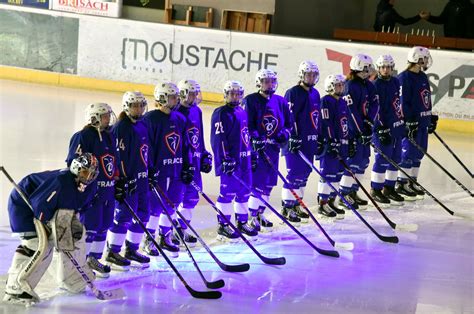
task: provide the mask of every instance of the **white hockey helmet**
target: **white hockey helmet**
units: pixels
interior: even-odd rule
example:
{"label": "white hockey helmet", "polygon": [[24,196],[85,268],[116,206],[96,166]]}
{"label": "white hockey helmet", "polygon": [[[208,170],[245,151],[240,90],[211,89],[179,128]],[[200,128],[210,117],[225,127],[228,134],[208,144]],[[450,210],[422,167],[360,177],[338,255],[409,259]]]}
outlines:
{"label": "white hockey helmet", "polygon": [[340,74],[335,74],[337,75],[330,75],[325,79],[324,84],[325,91],[329,94],[335,94],[336,92],[336,84],[342,83],[343,85],[345,81],[346,80],[344,76]]}
{"label": "white hockey helmet", "polygon": [[428,49],[424,47],[420,46],[413,46],[408,53],[407,59],[409,63],[419,64],[422,68],[423,70],[427,70],[432,64],[432,58]]}
{"label": "white hockey helmet", "polygon": [[194,80],[188,79],[186,80],[181,80],[178,84],[177,86],[179,90],[179,94],[181,99],[181,103],[185,105],[189,105],[193,104],[193,103],[197,105],[202,101],[201,88],[199,84]]}
{"label": "white hockey helmet", "polygon": [[85,119],[87,123],[96,128],[102,127],[101,126],[101,119],[102,115],[106,114],[110,114],[110,118],[109,121],[108,126],[110,126],[114,124],[116,119],[115,115],[112,109],[108,104],[104,103],[92,103],[87,106],[85,112]]}
{"label": "white hockey helmet", "polygon": [[[137,91],[128,91],[123,94],[122,100],[122,104],[123,110],[131,119],[137,120],[141,118],[145,112],[147,104],[147,100],[141,92]],[[131,107],[136,107],[134,106],[138,105],[138,110]]]}
{"label": "white hockey helmet", "polygon": [[172,109],[179,103],[179,89],[174,83],[170,82],[161,82],[156,85],[154,91],[154,97],[156,102],[165,107]]}
{"label": "white hockey helmet", "polygon": [[223,90],[224,96],[226,103],[236,106],[240,105],[244,95],[244,88],[242,84],[238,81],[228,81],[226,82],[225,82]]}
{"label": "white hockey helmet", "polygon": [[72,160],[69,168],[71,173],[76,176],[79,182],[85,185],[91,184],[97,177],[99,173],[99,167],[97,158],[91,153],[85,153]]}
{"label": "white hockey helmet", "polygon": [[375,63],[377,68],[379,69],[384,66],[387,66],[392,68],[392,70],[395,66],[395,62],[392,56],[388,54],[384,55],[382,55],[377,58],[376,63]]}
{"label": "white hockey helmet", "polygon": [[[310,60],[307,60],[300,63],[298,71],[298,76],[301,82],[308,86],[313,86],[318,83],[320,74],[319,69],[316,63]],[[315,73],[315,77],[314,82],[310,83],[305,81],[305,74],[308,73]]]}
{"label": "white hockey helmet", "polygon": [[350,69],[357,72],[362,72],[362,71],[370,73],[371,69],[372,67],[373,69],[373,62],[371,57],[367,55],[363,54],[356,54],[351,58],[350,63]]}
{"label": "white hockey helmet", "polygon": [[[276,90],[278,86],[277,75],[277,73],[271,70],[267,69],[261,69],[256,73],[255,80],[256,86],[261,92],[266,94],[268,95],[272,95]],[[263,82],[263,80],[270,80],[266,82],[268,83]]]}

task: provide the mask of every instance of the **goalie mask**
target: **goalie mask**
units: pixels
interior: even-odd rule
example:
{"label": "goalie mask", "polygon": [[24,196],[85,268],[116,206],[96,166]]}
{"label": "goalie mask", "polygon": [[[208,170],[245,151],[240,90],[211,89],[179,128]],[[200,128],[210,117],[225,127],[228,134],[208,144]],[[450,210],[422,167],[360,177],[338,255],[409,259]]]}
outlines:
{"label": "goalie mask", "polygon": [[72,160],[70,167],[70,172],[75,175],[79,183],[85,186],[78,187],[82,190],[88,185],[95,181],[99,173],[98,162],[97,158],[93,154],[89,153],[85,153]]}
{"label": "goalie mask", "polygon": [[312,87],[318,83],[320,74],[319,73],[319,69],[315,62],[314,62],[310,60],[306,60],[308,61],[303,61],[299,66],[298,72],[298,76],[300,80],[301,83],[308,87]]}
{"label": "goalie mask", "polygon": [[416,46],[412,48],[411,49],[408,53],[407,59],[409,63],[415,64],[419,65],[422,70],[425,71],[432,65],[432,58],[428,49],[424,47],[420,46]]}
{"label": "goalie mask", "polygon": [[356,72],[359,77],[363,79],[367,79],[369,76],[374,70],[373,62],[371,57],[367,55],[363,54],[357,54],[351,58],[350,63],[350,69],[355,72]]}
{"label": "goalie mask", "polygon": [[93,103],[88,105],[85,111],[85,118],[87,123],[93,127],[102,130],[107,128],[113,125],[116,121],[116,117],[112,109],[108,104],[104,103]]}
{"label": "goalie mask", "polygon": [[194,80],[181,80],[177,86],[179,90],[179,94],[180,100],[182,105],[188,107],[192,105],[199,105],[202,100],[201,89],[199,84]]}
{"label": "goalie mask", "polygon": [[137,91],[128,91],[123,95],[122,102],[123,110],[131,120],[135,121],[140,120],[143,116],[146,111],[147,105],[147,100],[141,92]]}
{"label": "goalie mask", "polygon": [[345,78],[344,76],[340,74],[335,74],[337,75],[330,75],[325,79],[324,83],[325,91],[329,94],[338,96],[342,96],[344,92],[344,88]]}
{"label": "goalie mask", "polygon": [[277,77],[276,73],[274,71],[267,69],[262,69],[257,72],[255,79],[256,85],[256,86],[260,92],[268,96],[270,96],[274,94],[275,93],[278,86]]}
{"label": "goalie mask", "polygon": [[244,93],[244,89],[241,83],[237,81],[227,81],[224,86],[223,90],[224,94],[224,98],[227,104],[231,105],[231,106],[235,107],[240,105],[242,101]]}
{"label": "goalie mask", "polygon": [[154,97],[157,104],[163,108],[165,108],[168,113],[173,109],[179,104],[179,89],[174,83],[170,82],[165,82],[157,84],[154,90]]}

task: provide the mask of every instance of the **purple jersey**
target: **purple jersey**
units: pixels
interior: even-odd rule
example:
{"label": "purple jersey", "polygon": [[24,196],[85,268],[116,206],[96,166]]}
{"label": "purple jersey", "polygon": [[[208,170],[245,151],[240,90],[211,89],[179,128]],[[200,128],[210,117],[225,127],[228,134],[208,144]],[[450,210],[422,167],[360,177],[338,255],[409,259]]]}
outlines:
{"label": "purple jersey", "polygon": [[102,141],[100,140],[97,129],[89,126],[87,126],[82,130],[75,133],[70,140],[69,151],[66,161],[68,167],[69,167],[73,159],[82,154],[88,152],[94,154],[98,160],[100,166],[99,169],[99,174],[97,178],[97,184],[99,188],[111,187],[114,186],[114,177],[119,176],[119,171],[118,164],[120,163],[119,158],[119,154],[117,145],[117,141],[112,133],[106,130],[101,131],[101,135]]}
{"label": "purple jersey", "polygon": [[244,171],[250,171],[250,165],[251,147],[247,113],[240,106],[234,107],[228,105],[224,105],[214,110],[211,120],[211,144],[214,156],[215,171],[217,176],[222,175],[221,164],[225,158],[232,158],[236,163],[236,168]]}
{"label": "purple jersey", "polygon": [[134,124],[127,115],[124,118],[120,120],[112,127],[112,131],[118,142],[118,147],[120,155],[120,162],[121,171],[130,181],[136,178],[147,177],[148,159],[148,153],[150,148],[146,125],[142,120],[137,121]]}
{"label": "purple jersey", "polygon": [[379,119],[374,126],[382,125],[389,128],[390,128],[392,137],[403,137],[405,133],[403,109],[401,104],[399,95],[400,89],[400,83],[396,77],[392,77],[388,80],[377,78],[374,83],[379,97],[380,110],[379,111]]}
{"label": "purple jersey", "polygon": [[[315,89],[311,88],[307,91],[299,85],[296,85],[285,92],[285,99],[287,100],[291,114],[291,118],[292,136],[295,136],[302,140],[302,146],[301,151],[307,156],[311,156],[316,154],[316,144],[318,132],[318,126],[320,119],[320,113],[319,109],[321,101],[319,92]],[[288,152],[285,149],[285,154]]]}
{"label": "purple jersey", "polygon": [[63,169],[30,174],[21,180],[18,184],[32,205],[33,212],[23,200],[16,190],[12,191],[9,197],[8,206],[9,215],[12,232],[21,234],[27,236],[35,234],[35,229],[33,221],[34,217],[45,223],[52,218],[57,209],[65,209],[80,210],[84,205],[89,204],[95,194],[97,185],[91,183],[83,193],[79,192],[75,176],[67,169]]}
{"label": "purple jersey", "polygon": [[342,144],[339,150],[341,157],[347,157],[348,153],[349,136],[348,119],[348,114],[347,104],[343,97],[337,99],[330,95],[324,95],[321,100],[321,115],[320,134],[325,139],[337,139]]}
{"label": "purple jersey", "polygon": [[258,92],[246,96],[243,101],[243,104],[248,116],[248,125],[251,138],[266,138],[268,144],[276,144],[275,140],[280,133],[281,132],[289,132],[291,128],[291,124],[288,104],[284,97],[277,95],[272,95],[270,99],[265,98]]}
{"label": "purple jersey", "polygon": [[419,121],[419,127],[427,127],[430,125],[432,104],[431,103],[431,93],[428,79],[425,73],[421,71],[417,73],[407,70],[399,74],[398,78],[401,85],[400,97],[405,118],[406,121]]}
{"label": "purple jersey", "polygon": [[166,114],[159,110],[152,110],[145,115],[144,120],[148,127],[148,132],[151,145],[149,156],[150,160],[150,164],[154,171],[160,172],[160,176],[173,177],[179,177],[184,164],[189,164],[191,160],[186,132],[187,122],[185,117],[180,113],[176,111],[171,111],[170,114]]}
{"label": "purple jersey", "polygon": [[189,145],[189,148],[192,153],[193,163],[196,168],[196,172],[200,170],[200,166],[201,154],[206,150],[204,141],[203,130],[203,125],[202,112],[200,108],[196,105],[189,106],[191,107],[180,106],[178,110],[185,116],[188,122],[187,124],[186,133]]}
{"label": "purple jersey", "polygon": [[344,98],[347,103],[349,118],[348,120],[349,132],[350,137],[354,137],[359,133],[363,132],[364,125],[363,121],[366,119],[373,123],[376,121],[379,108],[378,97],[374,85],[368,79],[364,80],[357,77],[352,80],[348,80],[345,85],[345,94]]}

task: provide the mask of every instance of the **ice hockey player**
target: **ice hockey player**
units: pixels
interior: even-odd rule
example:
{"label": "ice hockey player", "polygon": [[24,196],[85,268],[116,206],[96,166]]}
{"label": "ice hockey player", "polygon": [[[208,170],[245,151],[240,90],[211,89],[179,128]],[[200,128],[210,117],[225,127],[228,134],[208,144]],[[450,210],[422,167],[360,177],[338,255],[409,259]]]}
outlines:
{"label": "ice hockey player", "polygon": [[[195,80],[187,79],[181,80],[178,84],[178,88],[180,92],[180,104],[178,111],[184,115],[188,121],[188,126],[186,132],[187,139],[189,144],[189,148],[192,153],[193,163],[195,167],[194,178],[194,182],[202,189],[202,179],[201,172],[208,173],[212,170],[212,155],[206,149],[204,141],[202,112],[199,105],[202,100],[201,89],[199,84]],[[199,193],[190,185],[185,185],[183,199],[177,208],[189,224],[191,222],[193,211],[199,200]],[[197,239],[186,231],[186,225],[179,217],[178,219],[180,228],[176,228],[176,232],[180,232],[182,236],[190,247],[195,246]]]}
{"label": "ice hockey player", "polygon": [[321,99],[320,113],[321,119],[319,126],[319,133],[318,146],[322,145],[326,146],[320,160],[320,170],[322,175],[318,185],[318,191],[319,205],[318,210],[319,214],[332,218],[336,217],[340,219],[344,218],[345,213],[344,209],[338,208],[335,203],[336,193],[328,183],[337,189],[344,170],[343,165],[339,162],[339,157],[345,160],[349,157],[353,157],[355,153],[355,147],[354,142],[349,143],[349,135],[347,110],[347,104],[343,97],[345,80],[344,76],[340,74],[330,75],[325,79],[324,86],[325,90],[328,94]]}
{"label": "ice hockey player", "polygon": [[[211,145],[213,150],[215,170],[216,176],[220,176],[220,193],[217,199],[216,205],[229,221],[231,219],[232,211],[234,211],[237,217],[236,221],[238,229],[244,234],[253,238],[258,234],[246,222],[242,217],[248,217],[248,201],[250,193],[232,175],[234,174],[249,185],[251,185],[252,176],[251,169],[251,145],[248,124],[247,113],[241,106],[244,93],[244,89],[241,83],[237,81],[226,81],[223,90],[226,104],[214,110],[211,120]],[[218,239],[233,242],[238,238],[238,233],[233,230],[219,214],[218,217]]]}
{"label": "ice hockey player", "polygon": [[[193,164],[186,134],[187,122],[186,118],[176,109],[179,104],[179,91],[176,85],[170,82],[161,82],[156,85],[154,92],[156,110],[149,111],[145,116],[145,121],[147,125],[151,145],[150,154],[150,167],[149,171],[150,183],[154,187],[159,186],[173,203],[177,205],[183,201],[184,184],[188,184],[193,180],[195,170]],[[166,208],[162,207],[153,191],[150,195],[151,216],[147,228],[153,235],[159,224],[160,247],[168,252],[171,257],[179,257],[179,242],[173,244],[173,233],[172,222],[163,211],[167,211],[173,220],[177,218],[173,208],[166,203],[166,199],[162,199]],[[145,250],[149,255],[154,255],[156,249],[152,243],[145,243]]]}
{"label": "ice hockey player", "polygon": [[[146,224],[149,218],[148,197],[148,152],[150,147],[147,130],[143,117],[147,107],[147,100],[140,91],[126,91],[122,98],[122,106],[123,110],[118,117],[118,122],[112,127],[112,131],[118,142],[120,165],[120,173],[124,173],[115,184],[115,197],[117,201],[117,207],[115,211],[113,223],[107,234],[107,251],[106,262],[115,270],[128,271],[132,261],[140,267],[149,267],[150,258],[137,251],[144,232],[139,224],[132,219],[132,215],[124,202],[126,200],[142,222]],[[121,248],[125,240],[125,256],[120,255]]]}
{"label": "ice hockey player", "polygon": [[[344,100],[346,101],[348,109],[348,121],[350,140],[356,139],[355,155],[347,160],[348,165],[356,176],[361,179],[365,171],[369,164],[370,150],[370,145],[372,138],[372,126],[377,116],[379,104],[375,88],[368,78],[373,68],[372,59],[370,56],[363,54],[357,54],[351,58],[350,65],[350,72],[346,80]],[[346,200],[356,209],[364,209],[369,205],[367,201],[360,198],[357,193],[359,187],[349,173],[345,171],[340,182],[340,190]],[[346,205],[340,198],[337,206],[343,209],[347,209]]]}
{"label": "ice hockey player", "polygon": [[312,170],[303,160],[298,153],[300,150],[311,162],[317,154],[317,144],[318,126],[320,118],[319,106],[321,101],[319,92],[314,86],[318,83],[320,75],[318,67],[314,61],[308,60],[300,63],[298,70],[298,84],[287,90],[285,94],[285,98],[289,105],[291,124],[291,135],[289,139],[288,144],[283,150],[288,171],[286,178],[289,185],[284,184],[282,191],[282,202],[289,221],[296,223],[300,221],[304,222],[308,221],[309,215],[302,211],[297,201],[289,189],[292,189],[302,200],[308,178]]}
{"label": "ice hockey player", "polygon": [[[373,142],[383,153],[398,164],[401,160],[402,139],[405,133],[404,115],[400,101],[400,84],[397,78],[392,75],[395,65],[394,58],[390,55],[381,55],[376,61],[377,73],[377,78],[374,83],[379,97],[380,110],[379,111],[379,118],[375,123]],[[375,151],[375,159],[371,175],[371,195],[378,204],[382,207],[389,207],[390,204],[397,205],[402,205],[405,199],[395,191],[395,185],[397,178],[397,169],[386,160],[379,154]],[[415,200],[407,196],[406,200]]]}
{"label": "ice hockey player", "polygon": [[57,277],[56,281],[58,286],[72,293],[78,293],[84,291],[86,287],[86,283],[71,261],[63,253],[68,250],[91,280],[95,278],[93,272],[86,263],[85,240],[85,231],[77,216],[77,211],[89,204],[96,192],[96,186],[94,182],[98,174],[98,161],[92,154],[86,153],[72,160],[69,169],[54,170],[30,174],[21,180],[18,185],[22,192],[26,197],[29,203],[25,202],[19,193],[15,189],[11,192],[8,202],[8,211],[12,232],[21,238],[21,243],[14,254],[11,266],[8,271],[8,277],[3,301],[8,303],[30,305],[39,301],[39,297],[34,290],[53,260],[53,248],[57,249],[59,256],[54,264]]}
{"label": "ice hockey player", "polygon": [[86,244],[87,262],[97,277],[108,278],[110,273],[110,267],[101,263],[102,253],[104,249],[107,231],[112,225],[115,206],[114,189],[115,180],[119,177],[118,170],[119,158],[118,154],[117,141],[113,134],[110,131],[110,127],[115,123],[115,116],[110,106],[105,103],[93,103],[88,105],[85,111],[85,116],[87,124],[83,129],[75,133],[70,140],[69,151],[66,161],[68,168],[74,159],[86,152],[91,153],[98,157],[99,165],[99,174],[97,180],[97,195],[90,206],[85,210],[80,212],[80,219],[86,229]]}
{"label": "ice hockey player", "polygon": [[[401,85],[400,99],[405,117],[405,121],[407,130],[407,134],[402,143],[402,158],[401,167],[416,180],[418,176],[420,165],[424,154],[410,143],[409,139],[413,140],[424,149],[426,150],[428,145],[428,134],[435,131],[437,124],[438,116],[432,114],[432,109],[430,85],[425,71],[432,65],[432,59],[428,49],[420,46],[414,46],[408,53],[408,65],[407,69],[399,74],[398,78]],[[417,199],[424,199],[424,191],[416,185],[411,184],[403,173],[399,171],[396,187],[396,191],[404,197],[412,197],[414,193]]]}

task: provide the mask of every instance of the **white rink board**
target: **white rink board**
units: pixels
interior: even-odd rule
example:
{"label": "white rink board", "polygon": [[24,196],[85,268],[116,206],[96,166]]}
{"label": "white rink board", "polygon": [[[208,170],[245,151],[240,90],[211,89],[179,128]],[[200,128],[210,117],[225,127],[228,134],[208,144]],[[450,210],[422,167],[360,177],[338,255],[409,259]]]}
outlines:
{"label": "white rink board", "polygon": [[[248,93],[255,90],[254,76],[259,68],[267,67],[276,70],[279,76],[279,92],[282,94],[297,81],[297,69],[300,62],[308,58],[316,61],[320,68],[321,79],[317,86],[321,91],[324,78],[332,73],[347,73],[350,56],[359,53],[367,53],[375,59],[382,54],[391,54],[396,61],[398,70],[402,71],[405,67],[408,48],[402,47],[363,44],[244,33],[160,24],[104,19],[90,18],[80,20],[78,56],[78,75],[82,76],[139,83],[154,84],[161,80],[177,81],[184,78],[194,78],[200,83],[204,91],[220,93],[225,80],[233,79],[242,81]],[[467,97],[474,84],[474,59],[471,53],[452,51],[443,51],[432,49],[434,64],[427,72],[432,86],[435,109],[443,117],[457,119],[474,120],[474,111],[473,100]]]}

